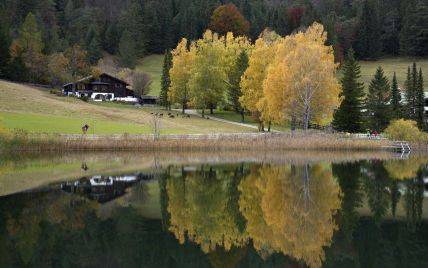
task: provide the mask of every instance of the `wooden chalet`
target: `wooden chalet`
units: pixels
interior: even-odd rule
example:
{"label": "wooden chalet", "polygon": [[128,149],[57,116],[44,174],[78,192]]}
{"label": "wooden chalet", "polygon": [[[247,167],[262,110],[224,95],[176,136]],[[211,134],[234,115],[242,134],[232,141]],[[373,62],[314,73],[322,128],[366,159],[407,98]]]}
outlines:
{"label": "wooden chalet", "polygon": [[102,73],[98,77],[88,76],[79,80],[74,83],[68,83],[63,86],[63,93],[67,96],[87,97],[92,99],[95,101],[114,101],[114,100],[130,102],[139,102],[139,99],[135,97],[133,90],[128,88],[129,84],[122,80],[110,75],[106,73]]}

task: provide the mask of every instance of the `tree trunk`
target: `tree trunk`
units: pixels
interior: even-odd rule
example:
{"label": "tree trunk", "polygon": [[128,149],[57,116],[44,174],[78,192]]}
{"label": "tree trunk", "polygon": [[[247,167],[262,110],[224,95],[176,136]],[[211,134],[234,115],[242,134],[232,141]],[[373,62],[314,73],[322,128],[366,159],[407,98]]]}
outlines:
{"label": "tree trunk", "polygon": [[291,130],[294,131],[295,131],[296,127],[296,116],[294,115],[292,115],[291,120]]}
{"label": "tree trunk", "polygon": [[310,178],[309,171],[309,164],[305,164],[304,171],[304,179],[303,183],[304,189],[303,188],[304,195],[303,200],[304,198],[304,203],[305,211],[306,213],[309,209],[309,205],[311,197],[310,196],[310,191],[309,182]]}
{"label": "tree trunk", "polygon": [[244,123],[244,111],[242,110],[240,114],[241,114],[241,123]]}
{"label": "tree trunk", "polygon": [[185,102],[183,102],[182,107],[182,114],[185,114]]}
{"label": "tree trunk", "polygon": [[213,108],[214,110],[214,105],[212,104],[209,105],[210,111],[211,116],[213,113],[214,115]]}
{"label": "tree trunk", "polygon": [[205,109],[203,107],[202,112],[202,118],[205,118]]}
{"label": "tree trunk", "polygon": [[308,104],[305,105],[305,106],[303,122],[304,125],[303,126],[305,132],[309,127],[310,115],[310,108]]}
{"label": "tree trunk", "polygon": [[271,122],[269,119],[268,124],[268,132],[271,132]]}

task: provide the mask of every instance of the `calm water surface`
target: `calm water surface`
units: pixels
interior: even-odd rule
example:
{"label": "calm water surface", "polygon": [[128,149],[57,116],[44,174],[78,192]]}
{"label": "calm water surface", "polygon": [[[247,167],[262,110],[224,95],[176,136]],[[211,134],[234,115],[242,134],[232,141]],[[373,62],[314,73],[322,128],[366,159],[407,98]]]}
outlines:
{"label": "calm water surface", "polygon": [[414,156],[402,161],[399,155],[346,155],[311,153],[303,154],[257,153],[251,154],[163,154],[158,155],[120,154],[67,155],[39,157],[23,156],[3,157],[0,163],[0,267],[278,267],[428,267],[428,190],[428,157]]}

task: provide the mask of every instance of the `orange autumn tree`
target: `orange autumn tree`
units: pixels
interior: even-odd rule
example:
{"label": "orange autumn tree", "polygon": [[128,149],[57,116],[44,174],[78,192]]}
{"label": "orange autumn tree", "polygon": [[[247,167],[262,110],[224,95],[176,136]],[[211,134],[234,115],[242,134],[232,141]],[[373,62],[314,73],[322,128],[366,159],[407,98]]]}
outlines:
{"label": "orange autumn tree", "polygon": [[230,32],[237,36],[247,35],[249,33],[250,25],[246,18],[242,15],[237,7],[232,3],[227,4],[219,6],[213,13],[209,25],[209,29],[221,35],[224,35]]}
{"label": "orange autumn tree", "polygon": [[273,59],[268,68],[266,77],[263,83],[263,89],[265,105],[268,108],[266,112],[274,121],[279,122],[296,119],[301,121],[305,130],[309,127],[309,122],[314,122],[320,125],[324,125],[331,121],[334,109],[339,105],[340,86],[336,78],[336,74],[337,66],[334,61],[334,54],[331,46],[326,46],[327,34],[321,24],[315,23],[304,32],[300,32],[294,35],[286,37],[276,48]]}

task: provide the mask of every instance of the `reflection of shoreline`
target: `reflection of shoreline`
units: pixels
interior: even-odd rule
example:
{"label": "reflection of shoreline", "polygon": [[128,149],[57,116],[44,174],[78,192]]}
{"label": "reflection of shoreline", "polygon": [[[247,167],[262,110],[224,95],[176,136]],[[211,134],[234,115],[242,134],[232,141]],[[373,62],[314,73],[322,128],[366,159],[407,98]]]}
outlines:
{"label": "reflection of shoreline", "polygon": [[[114,153],[108,152],[79,153],[45,154],[40,155],[32,154],[6,155],[0,156],[0,196],[11,194],[46,185],[67,179],[71,180],[100,174],[120,174],[151,170],[155,167],[163,167],[171,165],[210,164],[253,163],[270,163],[274,164],[289,163],[311,163],[331,161],[336,162],[358,161],[366,159],[381,160],[396,159],[399,155],[383,151],[375,153],[365,152],[333,152],[311,151],[274,151],[258,150],[260,151],[194,152],[183,153],[177,152],[160,152],[156,153],[142,152],[118,152]],[[81,170],[82,163],[86,163],[88,169]]]}

